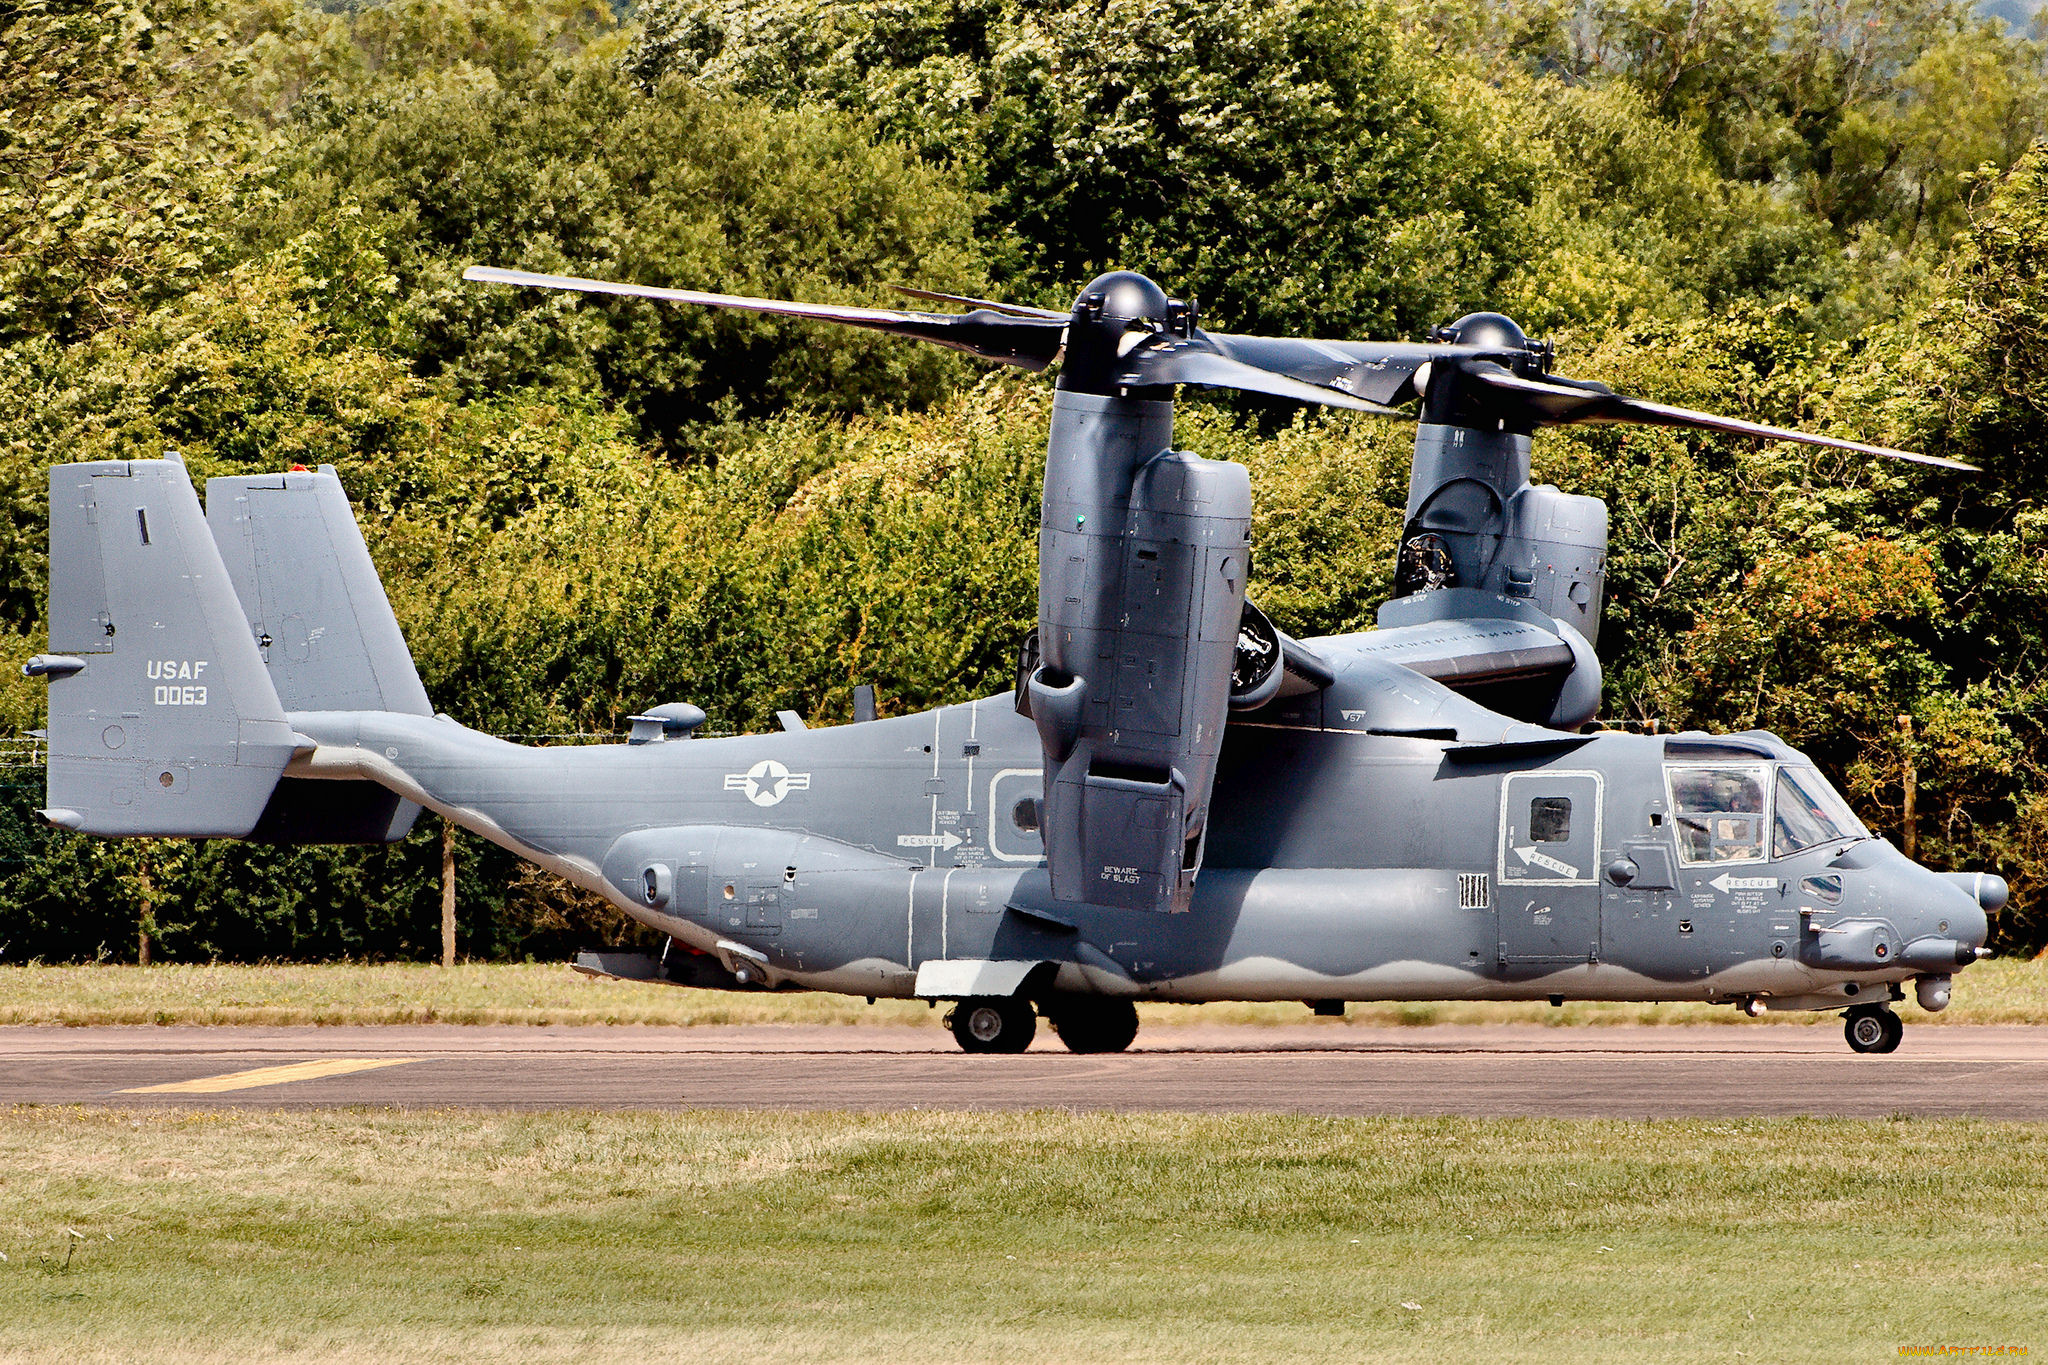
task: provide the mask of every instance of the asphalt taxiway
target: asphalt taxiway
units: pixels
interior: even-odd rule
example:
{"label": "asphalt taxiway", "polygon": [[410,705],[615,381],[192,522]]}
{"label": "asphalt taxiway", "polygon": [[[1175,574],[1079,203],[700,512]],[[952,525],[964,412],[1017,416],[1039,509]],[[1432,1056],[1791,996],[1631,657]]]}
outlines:
{"label": "asphalt taxiway", "polygon": [[1072,1056],[1045,1033],[1027,1054],[965,1056],[941,1029],[906,1027],[195,1027],[0,1027],[0,1103],[262,1107],[699,1108],[902,1110],[911,1108],[1256,1111],[1332,1114],[1615,1117],[1826,1115],[2048,1119],[2048,1027],[1910,1026],[1902,1049],[1886,1057],[1851,1054],[1837,1027],[1793,1025],[1557,1028],[1537,1026],[1386,1028],[1334,1024],[1298,1027],[1187,1026],[1149,1029],[1126,1055]]}

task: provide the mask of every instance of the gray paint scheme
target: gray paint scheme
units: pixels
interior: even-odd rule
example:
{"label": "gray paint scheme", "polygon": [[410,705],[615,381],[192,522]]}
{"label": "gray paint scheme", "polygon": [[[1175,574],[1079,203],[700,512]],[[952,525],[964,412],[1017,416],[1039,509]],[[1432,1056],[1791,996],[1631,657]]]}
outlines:
{"label": "gray paint scheme", "polygon": [[[1843,873],[1837,845],[1738,869],[1770,890],[1715,891],[1727,865],[1683,869],[1670,890],[1614,887],[1596,872],[1625,849],[1672,848],[1648,816],[1664,806],[1662,739],[1605,733],[1533,762],[1513,741],[1525,730],[1378,660],[1356,660],[1325,698],[1324,715],[1233,723],[1223,749],[1208,857],[1187,916],[1056,901],[1009,795],[1036,789],[1036,735],[1003,696],[914,716],[787,734],[549,751],[504,744],[445,721],[367,713],[295,713],[292,724],[319,744],[294,772],[377,779],[580,884],[729,966],[754,960],[772,981],[859,994],[912,995],[919,967],[934,959],[1053,962],[1057,989],[1164,999],[1534,999],[1561,992],[1576,998],[1825,1000],[1846,1005],[1845,984],[1908,980],[1912,969],[1859,970],[1824,959],[1798,881],[1832,866],[1853,886],[1840,918],[1876,922],[1895,941],[1982,942],[1984,915],[1971,896],[1880,844],[1846,844],[1861,865]],[[1583,843],[1574,877],[1518,877],[1506,796],[1593,798],[1599,826]],[[1398,735],[1450,726],[1466,741]]]}
{"label": "gray paint scheme", "polygon": [[[319,470],[210,479],[207,486],[206,518],[277,695],[288,710],[384,711],[423,716],[433,713],[334,467],[322,465]],[[289,778],[280,783],[249,837],[261,842],[386,842],[404,837],[421,807],[374,783],[317,784]]]}
{"label": "gray paint scheme", "polygon": [[[332,471],[215,481],[210,534],[181,465],[156,460],[52,470],[50,653],[27,665],[51,686],[50,819],[85,832],[305,839],[395,839],[423,805],[606,898],[697,954],[662,973],[674,981],[974,999],[955,1016],[962,1046],[1022,1046],[1035,1001],[1077,1051],[1126,1046],[1136,1021],[1123,999],[1694,999],[1765,1008],[1851,1008],[1851,1046],[1897,1046],[1897,1018],[1880,1007],[1909,978],[1930,1009],[1947,1003],[1951,973],[1978,956],[2002,883],[1936,876],[1860,830],[1802,757],[1769,735],[1653,737],[1575,731],[1598,711],[1606,507],[1529,481],[1530,433],[1545,425],[1616,420],[1735,432],[1952,463],[1647,403],[1550,373],[1551,349],[1499,314],[1468,314],[1419,346],[1211,336],[1149,279],[1114,271],[1088,284],[1064,320],[983,309],[963,315],[817,306],[474,268],[468,277],[813,318],[933,341],[1034,371],[1060,360],[1042,505],[1037,636],[1020,650],[1017,692],[916,715],[813,730],[785,711],[779,734],[691,739],[701,713],[674,700],[642,710],[630,744],[558,750],[521,748],[432,715]],[[1172,449],[1173,386],[1208,383],[1377,412],[1412,396],[1422,402],[1395,588],[1372,633],[1294,641],[1245,600],[1252,499],[1245,469]],[[1784,799],[1795,830],[1774,846],[1772,801]]]}
{"label": "gray paint scheme", "polygon": [[[515,746],[442,718],[385,710],[282,710],[180,465],[143,461],[53,471],[53,579],[74,592],[72,615],[93,623],[91,593],[74,593],[83,564],[102,564],[114,635],[83,633],[82,669],[51,672],[52,800],[92,834],[248,834],[280,771],[307,784],[368,782],[439,813],[596,893],[718,963],[733,981],[909,997],[930,962],[1030,964],[1012,976],[1033,990],[1161,999],[1750,999],[1794,1007],[1840,1007],[1916,976],[1944,974],[1986,935],[1985,915],[1968,888],[1912,864],[1882,841],[1845,837],[1782,859],[1689,867],[1672,841],[1667,763],[1803,764],[1798,754],[1767,735],[1689,739],[1563,732],[1505,717],[1413,671],[1372,634],[1302,641],[1333,673],[1329,685],[1231,716],[1217,759],[1204,862],[1185,915],[1055,898],[1029,803],[1044,792],[1040,732],[1006,694],[916,715],[783,733],[558,749]],[[150,766],[183,754],[186,789],[140,806],[115,799],[139,759],[94,752],[100,728],[120,716]],[[153,705],[146,661],[206,657],[215,688],[204,705]],[[1522,857],[1531,801],[1571,800],[1573,832],[1545,846],[1557,872]],[[1800,883],[1817,874],[1841,878],[1840,904],[1817,904]],[[1417,658],[1442,658],[1442,632],[1414,637]],[[1640,871],[1627,887],[1602,874],[1624,856]],[[141,510],[153,544],[124,544]]]}
{"label": "gray paint scheme", "polygon": [[82,665],[50,676],[48,819],[62,827],[103,835],[245,836],[253,829],[297,743],[244,620],[242,610],[182,463],[171,459],[62,465],[51,468],[51,651]]}
{"label": "gray paint scheme", "polygon": [[1424,422],[1418,425],[1405,515],[1404,550],[1420,535],[1433,535],[1450,561],[1451,586],[1463,586],[1530,602],[1597,645],[1603,599],[1607,533],[1607,511],[1600,499],[1564,493],[1552,486],[1529,484],[1531,437],[1511,431],[1486,431]]}
{"label": "gray paint scheme", "polygon": [[1043,817],[1051,882],[1058,900],[1184,912],[1193,891],[1230,698],[1232,664],[1244,608],[1252,501],[1244,467],[1171,451],[1172,403],[1114,398],[1062,390],[1055,396],[1041,516],[1038,639],[1041,664],[1025,684],[1046,767]]}
{"label": "gray paint scheme", "polygon": [[319,470],[208,480],[205,516],[282,704],[289,710],[378,710],[425,716],[433,713],[334,467],[322,465]]}

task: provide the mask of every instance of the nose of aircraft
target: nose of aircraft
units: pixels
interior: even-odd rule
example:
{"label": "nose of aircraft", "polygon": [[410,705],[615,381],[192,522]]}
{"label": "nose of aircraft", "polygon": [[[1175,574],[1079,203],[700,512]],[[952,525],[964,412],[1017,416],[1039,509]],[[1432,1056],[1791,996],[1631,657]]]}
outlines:
{"label": "nose of aircraft", "polygon": [[[1988,913],[2004,906],[2009,892],[2003,879],[1991,874],[1936,874],[1946,896],[1933,908],[1933,933],[1905,943],[1899,962],[1924,969],[1914,982],[1916,997],[1922,1008],[1936,1013],[1950,1004],[1953,970],[1990,954],[1984,945],[1988,935]],[[1916,929],[1925,931],[1927,914],[1916,916]]]}
{"label": "nose of aircraft", "polygon": [[1845,895],[1839,913],[1816,925],[1802,953],[1810,965],[1852,970],[1904,969],[1912,974],[1921,1007],[1936,1012],[1949,1004],[1952,973],[1987,954],[1988,912],[2004,906],[2008,892],[2003,879],[1991,874],[1939,874],[1918,865],[1885,841],[1870,841],[1845,850],[1829,866],[1840,871]]}
{"label": "nose of aircraft", "polygon": [[1908,863],[1917,876],[1907,875],[1896,888],[1897,899],[1891,908],[1896,925],[1904,942],[1899,958],[1901,964],[1944,973],[1983,957],[1989,928],[1987,911],[2004,905],[2007,892],[2003,879],[1990,874],[1933,874]]}

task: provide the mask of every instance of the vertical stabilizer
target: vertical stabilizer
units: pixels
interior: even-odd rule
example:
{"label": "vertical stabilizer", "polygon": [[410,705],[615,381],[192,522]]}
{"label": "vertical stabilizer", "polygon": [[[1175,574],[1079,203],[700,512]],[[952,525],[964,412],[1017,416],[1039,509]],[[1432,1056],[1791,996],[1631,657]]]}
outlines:
{"label": "vertical stabilizer", "polygon": [[[382,712],[427,716],[433,712],[339,479],[331,465],[318,470],[210,479],[207,490],[207,519],[247,618],[248,629],[287,712]],[[286,778],[252,837],[273,842],[381,842],[404,837],[420,807],[375,784]]]}
{"label": "vertical stabilizer", "polygon": [[50,650],[23,670],[49,680],[48,819],[63,827],[100,835],[243,837],[255,827],[296,744],[182,463],[172,459],[61,465],[51,468],[50,564]]}
{"label": "vertical stabilizer", "polygon": [[288,711],[380,711],[431,716],[432,710],[338,477],[330,465],[321,470],[210,479],[207,490],[207,519],[283,707]]}

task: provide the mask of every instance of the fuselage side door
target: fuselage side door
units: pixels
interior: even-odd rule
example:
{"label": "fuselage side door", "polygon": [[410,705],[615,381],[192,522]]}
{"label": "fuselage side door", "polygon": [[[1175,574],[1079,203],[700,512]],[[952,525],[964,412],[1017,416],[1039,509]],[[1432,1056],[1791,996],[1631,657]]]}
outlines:
{"label": "fuselage side door", "polygon": [[1540,771],[1508,775],[1504,780],[1496,898],[1502,963],[1598,961],[1600,934],[1597,852],[1600,847],[1603,781],[1597,772]]}

